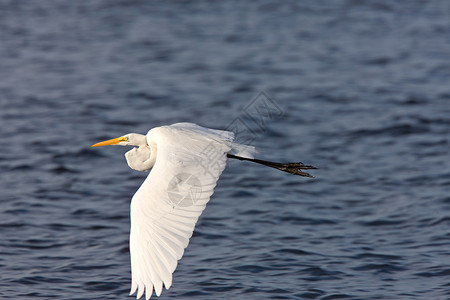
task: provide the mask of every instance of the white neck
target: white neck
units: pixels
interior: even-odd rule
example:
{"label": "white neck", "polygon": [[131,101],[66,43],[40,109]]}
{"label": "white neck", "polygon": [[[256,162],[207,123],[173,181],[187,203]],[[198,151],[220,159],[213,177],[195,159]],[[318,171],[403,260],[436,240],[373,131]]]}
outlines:
{"label": "white neck", "polygon": [[147,143],[146,135],[137,134],[134,133],[126,135],[129,139],[128,145],[138,146],[125,153],[126,160],[130,168],[139,171],[146,171],[150,170],[153,166],[156,160],[156,144],[154,147],[150,147]]}

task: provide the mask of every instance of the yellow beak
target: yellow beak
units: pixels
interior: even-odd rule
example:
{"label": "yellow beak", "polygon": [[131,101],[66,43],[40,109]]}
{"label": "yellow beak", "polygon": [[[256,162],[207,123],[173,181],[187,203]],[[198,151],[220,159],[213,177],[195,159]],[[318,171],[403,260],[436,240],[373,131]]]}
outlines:
{"label": "yellow beak", "polygon": [[114,145],[118,144],[120,142],[124,141],[128,141],[128,138],[124,136],[120,137],[104,141],[91,145],[90,147],[96,147],[101,146]]}

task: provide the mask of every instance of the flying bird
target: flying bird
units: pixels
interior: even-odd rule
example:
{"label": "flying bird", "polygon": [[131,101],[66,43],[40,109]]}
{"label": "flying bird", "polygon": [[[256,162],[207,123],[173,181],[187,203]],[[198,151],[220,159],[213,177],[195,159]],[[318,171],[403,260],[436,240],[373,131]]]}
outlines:
{"label": "flying bird", "polygon": [[145,298],[149,299],[154,291],[157,296],[161,295],[163,284],[168,290],[172,283],[172,275],[188,244],[196,223],[212,194],[217,181],[225,167],[227,158],[253,162],[296,175],[314,177],[302,170],[315,169],[315,167],[301,163],[279,163],[254,159],[255,148],[234,142],[233,132],[205,128],[192,123],[177,123],[172,125],[153,128],[145,135],[132,133],[113,139],[94,144],[90,147],[111,145],[134,146],[130,151],[126,152],[125,157],[130,168],[140,171],[151,171],[143,183],[132,198],[130,213],[131,217],[130,246],[132,280],[130,296],[137,291],[137,299],[141,298],[145,291]]}

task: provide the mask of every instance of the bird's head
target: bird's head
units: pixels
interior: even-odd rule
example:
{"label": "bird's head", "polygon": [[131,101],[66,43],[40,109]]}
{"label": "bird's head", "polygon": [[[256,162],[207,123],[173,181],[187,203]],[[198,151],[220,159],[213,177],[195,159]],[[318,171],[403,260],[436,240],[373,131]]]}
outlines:
{"label": "bird's head", "polygon": [[147,145],[146,136],[144,135],[139,134],[135,133],[130,133],[123,136],[116,138],[104,141],[92,145],[89,147],[94,147],[111,145],[132,146],[143,146]]}

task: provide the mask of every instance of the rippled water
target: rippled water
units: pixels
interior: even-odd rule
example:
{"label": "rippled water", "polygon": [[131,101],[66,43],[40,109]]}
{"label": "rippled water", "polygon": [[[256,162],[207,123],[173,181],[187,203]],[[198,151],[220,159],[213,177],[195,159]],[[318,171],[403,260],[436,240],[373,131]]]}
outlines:
{"label": "rippled water", "polygon": [[[0,113],[1,120],[0,299],[124,299],[129,291],[130,275],[128,244],[130,199],[146,175],[129,169],[123,157],[124,148],[88,149],[94,142],[132,132],[146,133],[149,128],[181,121],[195,122],[208,127],[225,128],[237,120],[245,124],[261,159],[300,161],[318,166],[314,179],[296,177],[245,162],[230,162],[217,187],[215,195],[202,216],[190,244],[174,275],[173,288],[163,292],[162,299],[446,299],[450,298],[450,154],[450,1],[344,1],[260,2],[108,1],[4,1],[0,1]],[[265,122],[259,129],[244,111],[261,89],[267,92],[282,112],[282,117],[261,118]]]}

